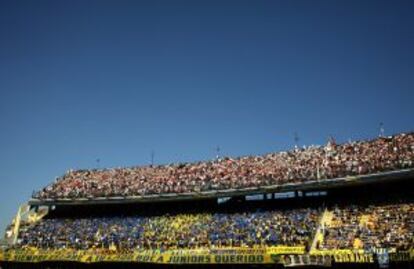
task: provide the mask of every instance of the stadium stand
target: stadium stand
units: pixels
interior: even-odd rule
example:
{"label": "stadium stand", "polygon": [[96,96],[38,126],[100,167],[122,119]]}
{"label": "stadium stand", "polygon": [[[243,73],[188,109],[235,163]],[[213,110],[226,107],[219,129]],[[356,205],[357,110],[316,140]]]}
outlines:
{"label": "stadium stand", "polygon": [[[0,266],[7,268],[61,268],[86,267],[131,268],[138,263],[145,268],[191,265],[200,268],[204,265],[211,267],[251,268],[258,265],[264,267],[317,266],[375,268],[411,268],[414,264],[414,179],[414,133],[407,133],[367,141],[351,142],[339,145],[332,140],[324,147],[312,147],[254,157],[224,158],[210,162],[115,169],[71,171],[35,195],[36,202],[20,208],[11,226],[7,250],[0,250]],[[144,203],[132,202],[128,199],[102,205],[95,199],[104,196],[112,197],[141,195],[201,192],[219,190],[229,197],[208,197],[196,201],[191,195],[189,200],[155,200]],[[230,194],[229,189],[269,186],[273,184],[285,185],[298,184],[298,189],[283,193],[273,191]],[[321,184],[317,189],[300,188],[308,182],[344,177],[354,183],[361,175],[368,184],[339,185],[335,187]],[[79,199],[77,204],[61,204],[59,199]]]}
{"label": "stadium stand", "polygon": [[261,156],[251,156],[232,159],[227,157],[215,161],[166,165],[96,170],[82,170],[70,171],[42,190],[34,194],[33,198],[42,200],[49,199],[113,197],[126,197],[156,194],[179,193],[196,193],[202,191],[237,189],[296,183],[303,183],[309,181],[375,173],[410,168],[414,167],[414,133],[402,134],[386,137],[382,137],[369,141],[357,141],[338,145],[332,138],[326,146],[312,146],[285,152],[274,153]]}
{"label": "stadium stand", "polygon": [[248,213],[220,214],[183,214],[172,216],[148,217],[100,218],[78,219],[51,219],[43,221],[32,227],[20,235],[19,247],[31,246],[41,248],[60,248],[65,247],[77,249],[88,249],[94,247],[108,248],[111,246],[126,251],[134,249],[158,249],[238,247],[271,246],[275,245],[296,246],[307,245],[314,232],[318,221],[318,210],[304,209],[303,210],[271,211]]}
{"label": "stadium stand", "polygon": [[356,205],[349,205],[345,207],[336,207],[331,211],[332,217],[329,221],[325,220],[324,239],[320,246],[321,249],[362,249],[385,248],[394,248],[400,250],[409,250],[411,246],[414,246],[414,204],[408,203],[406,204],[395,204],[383,206],[377,206],[371,205],[363,207]]}

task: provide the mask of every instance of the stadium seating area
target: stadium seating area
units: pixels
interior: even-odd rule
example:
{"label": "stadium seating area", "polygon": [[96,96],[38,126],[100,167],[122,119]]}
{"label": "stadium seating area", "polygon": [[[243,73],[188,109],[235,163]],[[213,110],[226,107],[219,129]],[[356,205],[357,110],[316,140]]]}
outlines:
{"label": "stadium seating area", "polygon": [[[223,158],[208,162],[112,169],[70,171],[32,197],[39,199],[21,207],[9,232],[7,249],[0,251],[0,262],[64,262],[90,263],[111,262],[167,264],[248,264],[319,265],[328,266],[344,263],[363,263],[385,265],[414,260],[414,202],[413,198],[414,132],[366,141],[351,142],[338,145],[331,139],[326,146],[299,148],[286,152],[237,158]],[[166,201],[157,195],[143,201],[118,198],[144,195],[176,193],[193,193],[225,189],[223,197],[204,195],[202,199],[196,199],[191,195],[185,195],[188,199],[173,199]],[[347,177],[355,175],[370,175],[362,178],[355,177],[341,180],[353,184],[325,184],[303,185],[299,184],[313,180]],[[298,189],[268,188],[264,190],[250,189],[235,194],[234,189],[280,185],[298,182]],[[52,201],[58,199],[101,198],[116,197],[115,199],[82,199],[74,201]],[[386,171],[397,171],[390,173],[372,174]]]}
{"label": "stadium seating area", "polygon": [[269,185],[304,182],[310,180],[333,178],[355,175],[361,175],[379,172],[396,170],[414,167],[414,133],[406,134],[402,133],[394,136],[382,137],[369,141],[356,141],[338,145],[332,140],[325,146],[313,146],[295,149],[291,151],[275,153],[259,156],[250,156],[233,159],[228,157],[212,161],[203,162],[141,167],[97,170],[84,170],[70,171],[39,192],[34,194],[33,198],[42,199],[112,197],[117,196],[124,197],[142,195],[168,193],[183,193],[227,189],[236,189],[250,187],[259,187]]}
{"label": "stadium seating area", "polygon": [[215,214],[182,214],[171,216],[166,215],[155,217],[122,217],[71,219],[46,219],[26,230],[21,232],[18,243],[19,247],[53,248],[67,248],[82,249],[115,247],[119,250],[128,251],[136,249],[165,249],[226,247],[287,245],[285,246],[308,245],[317,227],[320,211],[313,209],[298,209],[296,210],[274,211],[267,211],[251,213]]}
{"label": "stadium seating area", "polygon": [[394,204],[396,205],[378,206],[371,205],[366,207],[358,206],[350,206],[342,208],[337,207],[333,211],[333,218],[330,225],[327,225],[324,236],[325,238],[324,243],[319,247],[327,249],[346,249],[359,248],[363,249],[382,248],[394,248],[407,250],[414,245],[414,204]]}
{"label": "stadium seating area", "polygon": [[[64,248],[81,249],[85,250],[93,248],[114,248],[126,252],[136,249],[183,249],[229,247],[278,246],[305,246],[309,248],[320,222],[323,210],[309,208],[284,210],[260,211],[253,213],[245,213],[186,214],[145,217],[134,216],[124,217],[69,219],[46,219],[20,233],[18,244],[20,248],[28,247],[60,249]],[[414,245],[414,203],[399,204],[378,206],[362,206],[352,205],[344,207],[336,207],[331,210],[333,216],[331,222],[324,227],[324,240],[316,248],[323,250],[353,249],[394,248],[401,250],[407,250]]]}

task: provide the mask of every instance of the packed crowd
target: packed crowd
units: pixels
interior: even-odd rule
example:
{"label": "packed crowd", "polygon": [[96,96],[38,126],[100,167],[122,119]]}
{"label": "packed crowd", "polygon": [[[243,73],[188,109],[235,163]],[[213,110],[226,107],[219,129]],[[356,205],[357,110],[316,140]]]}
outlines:
{"label": "packed crowd", "polygon": [[350,206],[343,208],[336,207],[333,211],[333,218],[330,225],[327,225],[324,232],[324,241],[319,248],[326,249],[344,249],[357,248],[361,249],[382,248],[393,248],[407,250],[414,246],[414,203],[401,204],[382,206],[370,206],[366,207],[356,206]]}
{"label": "packed crowd", "polygon": [[[203,248],[236,247],[273,246],[279,245],[288,246],[304,246],[309,248],[313,240],[323,215],[321,210],[309,208],[302,209],[259,211],[252,213],[179,214],[147,217],[139,216],[64,219],[45,219],[26,229],[20,231],[17,248],[33,247],[47,249],[61,249],[65,248],[86,250],[91,249],[114,249],[125,252],[136,250],[196,249]],[[405,203],[381,206],[360,206],[354,205],[343,207],[336,207],[331,211],[332,219],[322,227],[323,240],[317,244],[317,249],[360,249],[371,250],[375,248],[395,248],[399,250],[406,250],[414,247],[414,203]]]}
{"label": "packed crowd", "polygon": [[260,246],[282,245],[293,246],[302,245],[306,246],[316,229],[320,212],[313,209],[299,209],[283,211],[267,211],[251,213],[215,214],[200,214],[148,217],[122,217],[71,219],[45,219],[19,234],[18,247],[51,248],[55,249],[68,248],[78,249],[105,248],[115,248],[119,250],[130,251],[136,249],[168,249],[249,246],[262,245]]}
{"label": "packed crowd", "polygon": [[33,195],[34,198],[43,199],[108,197],[119,196],[135,196],[165,193],[184,193],[226,189],[233,189],[290,183],[297,183],[314,180],[366,174],[414,167],[414,133],[406,134],[402,133],[394,136],[382,137],[369,141],[358,141],[341,144],[336,144],[332,138],[325,146],[314,146],[299,148],[286,152],[273,153],[261,156],[250,156],[233,159],[226,157],[212,161],[178,164],[97,170],[71,170],[41,191]]}

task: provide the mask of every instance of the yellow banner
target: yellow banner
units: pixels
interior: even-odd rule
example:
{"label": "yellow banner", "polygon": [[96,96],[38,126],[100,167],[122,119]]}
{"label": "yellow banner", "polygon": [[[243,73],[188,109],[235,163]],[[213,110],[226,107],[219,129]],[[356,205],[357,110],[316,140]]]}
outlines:
{"label": "yellow banner", "polygon": [[[295,264],[311,264],[315,263],[322,264],[329,264],[330,260],[339,263],[374,263],[374,253],[366,253],[361,250],[350,250],[352,249],[340,250],[314,251],[305,254],[305,247],[294,247],[280,246],[278,247],[234,248],[171,250],[166,251],[156,250],[143,250],[130,253],[118,253],[114,251],[99,249],[95,249],[84,251],[79,251],[70,249],[54,250],[27,249],[2,251],[0,249],[0,261],[23,262],[66,261],[71,261],[87,263],[106,262],[126,262],[149,263],[172,264],[259,264],[284,263],[292,266]],[[390,261],[401,261],[414,260],[414,249],[403,252],[389,253]]]}
{"label": "yellow banner", "polygon": [[255,264],[274,263],[269,254],[203,254],[189,253],[185,254],[172,251],[168,251],[161,253],[147,251],[122,254],[122,253],[113,254],[109,253],[102,254],[94,253],[87,251],[57,251],[27,251],[9,250],[2,257],[1,261],[31,262],[33,263],[47,261],[74,261],[86,263],[107,262],[127,262],[150,263],[177,264]]}
{"label": "yellow banner", "polygon": [[337,255],[349,255],[357,253],[358,254],[363,254],[365,253],[364,250],[360,249],[340,249],[336,250],[313,250],[308,253],[311,255],[328,255],[332,256]]}
{"label": "yellow banner", "polygon": [[283,254],[305,254],[305,246],[297,246],[293,247],[289,246],[276,246],[272,247],[268,247],[267,249],[267,253],[270,254],[278,255]]}
{"label": "yellow banner", "polygon": [[374,257],[372,253],[367,253],[363,254],[359,253],[354,253],[350,254],[337,254],[333,256],[336,263],[374,263]]}

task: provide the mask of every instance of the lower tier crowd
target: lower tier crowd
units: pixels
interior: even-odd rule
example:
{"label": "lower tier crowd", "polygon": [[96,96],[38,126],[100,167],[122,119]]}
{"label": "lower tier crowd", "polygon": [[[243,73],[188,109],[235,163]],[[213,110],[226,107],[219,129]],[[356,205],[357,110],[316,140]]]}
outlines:
{"label": "lower tier crowd", "polygon": [[[407,249],[414,246],[414,202],[405,204],[363,207],[359,206],[335,207],[328,210],[307,208],[301,209],[262,211],[251,213],[182,214],[145,217],[140,216],[68,219],[55,218],[43,220],[19,233],[18,248],[33,247],[51,249],[71,248],[76,249],[107,248],[125,251],[131,251],[139,249],[165,249],[198,248],[272,246],[278,245],[291,246],[304,246],[309,249],[319,226],[323,234],[323,241],[316,246],[320,249],[347,249],[351,248],[368,249],[375,247],[383,247],[401,249]],[[321,224],[328,213],[332,214],[328,222]]]}
{"label": "lower tier crowd", "polygon": [[397,205],[375,206],[362,207],[356,205],[343,208],[335,208],[332,210],[333,216],[331,222],[324,230],[324,242],[320,247],[330,249],[340,249],[363,248],[369,249],[374,248],[395,248],[408,249],[414,246],[414,204],[399,204]]}
{"label": "lower tier crowd", "polygon": [[305,245],[316,228],[319,214],[317,210],[303,209],[301,210],[256,212],[252,213],[222,214],[199,214],[152,217],[123,217],[76,219],[50,219],[44,220],[21,234],[20,246],[33,246],[43,248],[59,248],[66,247],[80,249],[98,248],[102,247],[106,248],[115,245],[119,248],[138,249],[167,249],[236,246],[271,245]]}

